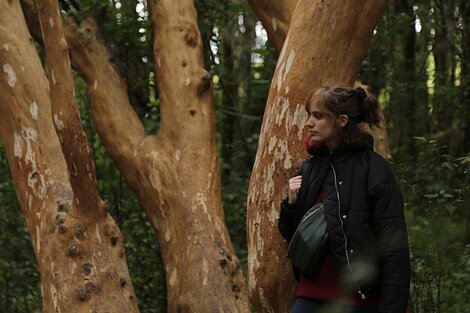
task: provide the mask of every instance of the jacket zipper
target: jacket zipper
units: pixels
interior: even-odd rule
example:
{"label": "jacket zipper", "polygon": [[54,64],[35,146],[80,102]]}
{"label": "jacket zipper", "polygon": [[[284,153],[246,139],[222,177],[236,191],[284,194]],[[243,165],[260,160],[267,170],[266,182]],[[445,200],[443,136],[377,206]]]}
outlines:
{"label": "jacket zipper", "polygon": [[[340,221],[341,229],[343,235],[344,243],[344,250],[349,270],[353,278],[354,278],[353,272],[352,269],[349,258],[348,249],[348,243],[346,235],[344,229],[344,224],[342,219],[341,210],[341,203],[337,182],[337,178],[335,169],[332,163],[330,161],[330,165],[333,171],[334,177],[335,189],[338,201],[338,217]],[[354,280],[355,284],[362,299],[365,300],[366,298],[365,294],[363,293],[359,284],[356,280]]]}

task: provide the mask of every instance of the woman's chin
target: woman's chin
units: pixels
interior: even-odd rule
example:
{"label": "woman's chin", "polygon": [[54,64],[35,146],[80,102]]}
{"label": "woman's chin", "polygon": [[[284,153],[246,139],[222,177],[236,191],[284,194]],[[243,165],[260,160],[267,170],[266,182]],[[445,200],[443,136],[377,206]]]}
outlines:
{"label": "woman's chin", "polygon": [[318,135],[311,135],[310,138],[311,136],[311,141],[312,141],[317,144],[322,144],[323,142],[324,141],[320,138],[319,137]]}

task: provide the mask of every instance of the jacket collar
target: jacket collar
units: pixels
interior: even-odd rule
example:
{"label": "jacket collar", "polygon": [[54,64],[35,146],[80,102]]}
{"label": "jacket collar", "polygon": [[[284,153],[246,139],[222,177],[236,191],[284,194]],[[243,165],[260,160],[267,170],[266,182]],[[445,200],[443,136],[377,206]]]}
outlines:
{"label": "jacket collar", "polygon": [[363,150],[373,150],[373,139],[372,135],[367,132],[361,132],[359,136],[357,141],[347,145],[343,145],[332,151],[330,151],[326,145],[320,145],[316,143],[312,140],[311,136],[307,136],[304,140],[305,146],[307,151],[310,155],[318,157],[333,156],[337,156],[342,155],[348,152]]}

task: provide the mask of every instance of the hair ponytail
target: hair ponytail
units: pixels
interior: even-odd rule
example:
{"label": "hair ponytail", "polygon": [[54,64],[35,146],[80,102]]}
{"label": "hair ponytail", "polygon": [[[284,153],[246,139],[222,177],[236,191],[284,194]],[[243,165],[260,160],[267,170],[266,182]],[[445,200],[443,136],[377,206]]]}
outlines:
{"label": "hair ponytail", "polygon": [[371,127],[377,126],[378,127],[380,123],[380,119],[378,102],[375,96],[363,88],[359,87],[355,90],[357,95],[358,101],[359,113],[358,118],[358,122],[363,122],[367,123]]}

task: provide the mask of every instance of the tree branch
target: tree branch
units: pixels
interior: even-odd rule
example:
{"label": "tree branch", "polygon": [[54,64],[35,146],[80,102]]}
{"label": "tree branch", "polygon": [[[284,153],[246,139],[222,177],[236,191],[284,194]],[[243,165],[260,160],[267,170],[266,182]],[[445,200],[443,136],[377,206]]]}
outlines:
{"label": "tree branch", "polygon": [[279,52],[280,51],[288,32],[292,15],[299,0],[248,0],[255,13],[261,21],[268,34],[269,38]]}
{"label": "tree branch", "polygon": [[106,210],[100,198],[93,159],[80,119],[75,97],[74,84],[68,52],[67,43],[65,39],[57,0],[35,0],[38,12],[49,72],[49,79],[52,116],[57,133],[61,142],[61,147],[66,160],[71,183],[74,194],[81,204],[80,207],[89,213],[97,213],[106,214]]}

